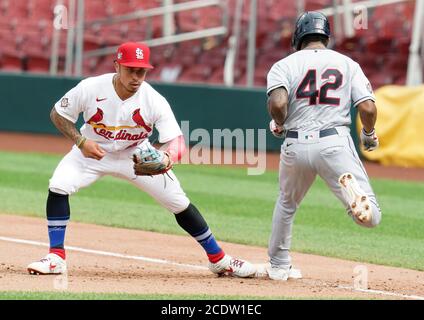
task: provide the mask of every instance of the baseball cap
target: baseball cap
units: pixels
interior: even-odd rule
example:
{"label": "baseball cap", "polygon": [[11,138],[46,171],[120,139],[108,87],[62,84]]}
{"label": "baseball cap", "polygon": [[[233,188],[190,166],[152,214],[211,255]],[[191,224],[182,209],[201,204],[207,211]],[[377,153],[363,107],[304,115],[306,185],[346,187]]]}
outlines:
{"label": "baseball cap", "polygon": [[131,42],[127,42],[120,45],[117,50],[116,57],[116,61],[120,64],[129,67],[135,67],[151,69],[154,67],[149,63],[150,54],[150,50],[148,46],[143,43]]}

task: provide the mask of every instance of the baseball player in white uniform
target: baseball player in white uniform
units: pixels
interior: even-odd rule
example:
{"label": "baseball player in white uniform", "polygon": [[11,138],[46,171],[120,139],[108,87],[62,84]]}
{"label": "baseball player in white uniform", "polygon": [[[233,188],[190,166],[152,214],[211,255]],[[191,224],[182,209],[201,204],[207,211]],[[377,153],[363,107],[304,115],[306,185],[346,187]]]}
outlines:
{"label": "baseball player in white uniform", "polygon": [[359,113],[362,124],[361,141],[367,151],[371,151],[378,147],[378,140],[374,128],[377,113],[374,95],[369,82],[358,64],[348,57],[327,48],[330,34],[330,27],[327,18],[319,12],[305,12],[297,21],[292,43],[297,51],[274,64],[268,74],[267,79],[268,110],[271,116],[270,129],[275,136],[286,138],[281,148],[280,169],[280,193],[274,209],[271,235],[268,250],[270,265],[267,271],[270,278],[276,280],[284,280],[301,277],[301,271],[293,268],[289,253],[291,242],[294,215],[302,200],[318,174],[347,209],[348,213],[357,224],[364,227],[375,227],[380,223],[381,213],[366,172],[355,149],[350,133],[351,116],[350,112],[351,106],[356,107]]}
{"label": "baseball player in white uniform", "polygon": [[[46,257],[29,265],[27,270],[32,274],[59,274],[66,271],[66,257],[64,243],[65,231],[70,217],[69,196],[90,185],[103,176],[108,175],[127,180],[151,196],[161,205],[174,214],[178,224],[195,239],[204,249],[208,257],[210,270],[217,274],[227,273],[239,277],[248,277],[254,275],[256,268],[247,261],[233,258],[225,253],[220,247],[202,216],[183,191],[177,178],[171,170],[172,164],[180,159],[185,149],[184,137],[167,100],[148,84],[145,79],[148,70],[152,68],[149,61],[150,49],[143,43],[126,42],[117,49],[115,64],[116,73],[111,73],[85,79],[69,91],[54,106],[51,112],[51,118],[56,127],[67,137],[75,143],[72,149],[61,161],[54,172],[49,184],[49,191],[46,208],[50,249]],[[155,125],[159,133],[159,141],[164,149],[163,158],[166,174],[148,175],[137,175],[136,167],[131,160],[138,148],[153,149],[148,140]],[[81,112],[85,122],[79,132],[74,126]]]}

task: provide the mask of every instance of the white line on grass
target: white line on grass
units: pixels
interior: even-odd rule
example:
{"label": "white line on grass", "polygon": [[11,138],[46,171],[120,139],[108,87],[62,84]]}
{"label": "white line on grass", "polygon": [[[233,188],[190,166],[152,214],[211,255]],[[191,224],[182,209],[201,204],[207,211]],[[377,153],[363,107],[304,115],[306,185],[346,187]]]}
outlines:
{"label": "white line on grass", "polygon": [[415,295],[406,295],[392,292],[384,291],[369,289],[363,289],[345,286],[338,286],[338,288],[343,289],[351,290],[361,292],[368,293],[385,295],[392,296],[400,297],[404,298],[420,300],[424,300],[424,297]]}
{"label": "white line on grass", "polygon": [[[201,270],[207,270],[207,267],[199,266],[195,265],[178,263],[167,260],[161,259],[151,258],[140,256],[135,256],[116,253],[97,250],[88,249],[77,247],[69,246],[65,246],[66,250],[93,254],[135,260],[143,261],[153,263],[172,265],[180,267]],[[338,289],[358,291],[363,293],[376,294],[399,297],[403,298],[420,300],[424,300],[424,297],[415,295],[408,295],[397,293],[385,291],[376,290],[368,289],[357,289],[353,287],[343,286],[337,286]],[[47,247],[50,246],[46,243],[35,241],[5,237],[0,236],[0,240],[17,243],[39,246]]]}

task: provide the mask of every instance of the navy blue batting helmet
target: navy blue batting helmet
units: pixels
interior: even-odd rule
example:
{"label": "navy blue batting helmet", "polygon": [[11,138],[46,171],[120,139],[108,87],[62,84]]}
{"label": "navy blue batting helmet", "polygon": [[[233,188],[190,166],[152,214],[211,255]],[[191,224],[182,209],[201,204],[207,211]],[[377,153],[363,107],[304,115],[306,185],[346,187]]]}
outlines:
{"label": "navy blue batting helmet", "polygon": [[297,20],[296,24],[296,28],[292,38],[292,45],[296,50],[300,50],[302,40],[306,35],[317,34],[326,36],[328,39],[330,36],[330,27],[329,22],[327,18],[324,14],[314,11],[303,13]]}

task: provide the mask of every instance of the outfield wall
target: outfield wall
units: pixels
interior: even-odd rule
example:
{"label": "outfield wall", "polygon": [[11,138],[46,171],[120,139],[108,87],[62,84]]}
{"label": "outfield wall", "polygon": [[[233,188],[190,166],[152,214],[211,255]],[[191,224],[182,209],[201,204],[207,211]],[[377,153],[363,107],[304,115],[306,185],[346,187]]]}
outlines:
{"label": "outfield wall", "polygon": [[[266,97],[264,89],[229,88],[216,86],[210,87],[199,85],[177,85],[152,83],[155,89],[159,91],[170,103],[178,122],[189,121],[190,131],[199,128],[207,129],[211,134],[213,129],[222,129],[227,128],[232,131],[237,128],[246,129],[254,129],[256,137],[259,129],[266,129],[267,150],[280,150],[281,140],[274,138],[267,129],[270,118],[266,109]],[[61,98],[63,94],[77,84],[80,78],[51,77],[46,75],[8,74],[0,74],[0,94],[2,98],[2,109],[3,119],[0,123],[0,131],[11,131],[60,134],[50,121],[49,114],[53,104]],[[356,142],[356,130],[352,131]],[[82,124],[80,116],[79,124]]]}

